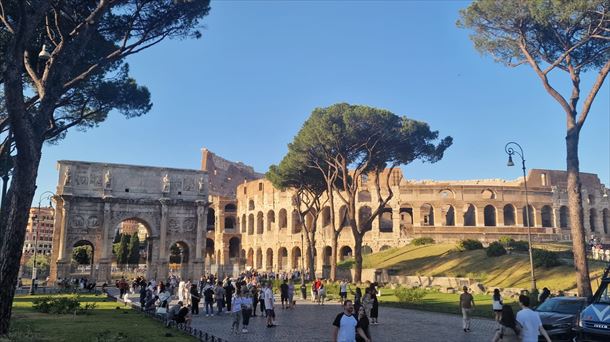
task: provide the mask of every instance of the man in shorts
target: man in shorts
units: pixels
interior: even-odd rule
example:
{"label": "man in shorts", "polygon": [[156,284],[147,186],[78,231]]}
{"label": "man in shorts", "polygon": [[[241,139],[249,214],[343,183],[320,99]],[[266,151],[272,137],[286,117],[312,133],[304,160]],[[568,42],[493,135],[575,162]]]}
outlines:
{"label": "man in shorts", "polygon": [[264,293],[264,302],[267,319],[267,327],[270,328],[275,326],[273,322],[275,317],[274,306],[274,297],[272,289],[272,285],[270,281],[266,285]]}

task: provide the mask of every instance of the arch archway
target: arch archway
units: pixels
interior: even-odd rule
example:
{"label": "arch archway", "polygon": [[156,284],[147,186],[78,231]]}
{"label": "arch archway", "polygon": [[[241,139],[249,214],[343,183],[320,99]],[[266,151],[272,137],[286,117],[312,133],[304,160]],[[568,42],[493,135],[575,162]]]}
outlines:
{"label": "arch archway", "polygon": [[513,226],[516,224],[515,217],[516,219],[515,211],[515,207],[511,204],[506,204],[503,208],[503,213],[504,225],[507,226]]}
{"label": "arch archway", "polygon": [[392,208],[390,207],[385,207],[379,217],[379,228],[380,232],[392,232],[393,230],[393,219]]}
{"label": "arch archway", "polygon": [[[529,224],[530,228],[535,226],[535,215],[534,208],[530,205],[529,205],[526,211],[526,207],[523,207],[522,220],[523,218],[523,226],[526,227],[528,226],[527,223],[529,219]],[[529,218],[528,216],[529,213]]]}
{"label": "arch archway", "polygon": [[257,215],[256,232],[256,234],[260,234],[259,235],[264,233],[264,215],[262,211],[259,211]]}
{"label": "arch archway", "polygon": [[323,250],[323,267],[329,267],[331,266],[332,254],[332,247],[330,246],[325,246]]}
{"label": "arch archway", "polygon": [[569,216],[568,206],[561,206],[560,209],[560,228],[568,228]]}
{"label": "arch archway", "polygon": [[463,218],[464,226],[476,226],[476,209],[474,205],[472,204],[467,204],[466,208],[464,210]]}
{"label": "arch archway", "polygon": [[278,266],[279,270],[287,270],[289,265],[288,264],[289,260],[288,259],[288,253],[286,248],[281,246],[278,250]]}
{"label": "arch archway", "polygon": [[254,216],[253,214],[249,214],[248,217],[248,235],[253,235],[254,233]]}
{"label": "arch archway", "polygon": [[236,205],[232,203],[225,204],[224,211],[227,212],[233,213],[237,211],[237,209]]}
{"label": "arch archway", "polygon": [[542,227],[553,227],[552,208],[548,205],[544,205],[541,209],[541,221]]}
{"label": "arch archway", "polygon": [[274,270],[273,269],[273,250],[272,248],[268,248],[266,252],[266,264],[265,266],[268,271]]}
{"label": "arch archway", "polygon": [[263,253],[261,248],[259,247],[256,252],[256,269],[261,270],[263,266]]}
{"label": "arch archway", "polygon": [[369,191],[367,190],[362,190],[358,192],[357,197],[358,202],[371,202],[371,195]]}
{"label": "arch archway", "polygon": [[484,225],[487,226],[496,226],[496,208],[492,205],[488,205],[484,207]]}
{"label": "arch archway", "polygon": [[363,245],[362,248],[362,255],[366,255],[371,254],[373,253],[373,249],[369,246],[367,245]]}
{"label": "arch archway", "polygon": [[115,226],[115,232],[113,241],[112,259],[117,270],[121,272],[128,271],[135,274],[150,277],[149,269],[152,261],[153,247],[153,240],[151,237],[152,230],[147,222],[139,218],[132,217],[123,220]]}
{"label": "arch archway", "polygon": [[287,213],[286,209],[282,208],[279,212],[278,223],[279,230],[287,228]]}
{"label": "arch archway", "polygon": [[[79,240],[73,244],[71,254],[71,258],[72,262],[71,265],[70,274],[74,276],[83,276],[92,277],[94,268],[93,266],[95,255],[94,256],[95,249],[95,245],[91,241],[87,240]],[[40,273],[36,275],[36,278],[41,278],[42,275]]]}
{"label": "arch archway", "polygon": [[300,269],[301,267],[301,257],[302,259],[301,250],[298,246],[296,246],[292,248],[292,259],[291,268],[294,269]]}
{"label": "arch archway", "polygon": [[344,246],[340,248],[339,253],[339,257],[340,261],[342,261],[346,259],[352,258],[353,254],[352,252],[352,248],[348,246]]}
{"label": "arch archway", "polygon": [[392,247],[387,245],[383,245],[380,249],[380,251],[383,251],[391,249]]}
{"label": "arch archway", "polygon": [[229,239],[229,259],[232,264],[238,263],[238,260],[240,256],[241,242],[239,238],[237,237],[233,237]]}
{"label": "arch archway", "polygon": [[597,212],[594,208],[590,208],[589,213],[589,224],[590,230],[591,232],[595,232],[597,229],[596,223],[597,219]]}
{"label": "arch archway", "polygon": [[205,253],[206,251],[205,257],[207,258],[206,265],[215,264],[215,259],[214,255],[215,247],[214,240],[210,238],[206,238],[206,246]]}
{"label": "arch archway", "polygon": [[247,222],[246,215],[244,214],[242,215],[241,224],[241,233],[244,233],[244,235],[247,231]]}
{"label": "arch archway", "polygon": [[301,232],[302,230],[302,224],[300,216],[298,210],[295,209],[292,211],[291,220],[292,227],[291,232],[293,234],[297,234]]}
{"label": "arch archway", "polygon": [[235,218],[231,216],[226,216],[224,220],[224,228],[227,229],[234,229],[236,225],[235,222]]}
{"label": "arch archway", "polygon": [[169,263],[170,273],[179,275],[181,279],[188,279],[189,269],[190,250],[187,243],[183,241],[178,241],[173,243],[170,247],[169,259]]}
{"label": "arch archway", "polygon": [[434,226],[435,222],[434,221],[434,209],[432,205],[427,203],[424,203],[420,208],[420,214],[421,220],[420,224],[423,226]]}
{"label": "arch archway", "polygon": [[273,226],[275,223],[275,213],[273,210],[269,210],[267,214],[267,222],[266,227],[267,225],[267,231],[272,231],[273,227]]}
{"label": "arch archway", "polygon": [[443,210],[445,220],[444,225],[447,226],[455,226],[455,210],[453,206],[449,204],[447,204],[442,208]]}
{"label": "arch archway", "polygon": [[254,252],[253,248],[250,248],[247,253],[247,257],[246,264],[247,266],[254,267]]}
{"label": "arch archway", "polygon": [[207,229],[208,231],[212,231],[215,230],[216,218],[215,214],[215,210],[213,208],[209,208],[208,210],[207,219]]}
{"label": "arch archway", "polygon": [[364,229],[368,230],[372,228],[372,222],[367,221],[371,218],[372,212],[371,208],[368,206],[363,206],[358,209],[358,225],[363,229]]}

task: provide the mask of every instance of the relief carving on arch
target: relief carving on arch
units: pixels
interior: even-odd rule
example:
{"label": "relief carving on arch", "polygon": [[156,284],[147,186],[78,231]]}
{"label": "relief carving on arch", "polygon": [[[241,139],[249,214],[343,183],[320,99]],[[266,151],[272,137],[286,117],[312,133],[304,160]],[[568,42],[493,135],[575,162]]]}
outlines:
{"label": "relief carving on arch", "polygon": [[180,231],[180,227],[179,220],[177,217],[172,217],[168,219],[168,230],[169,232],[176,233]]}
{"label": "relief carving on arch", "polygon": [[95,228],[99,227],[99,220],[97,216],[93,215],[88,218],[87,225],[88,228]]}
{"label": "relief carving on arch", "polygon": [[193,218],[188,218],[184,219],[183,227],[183,231],[186,232],[191,232],[195,230],[196,222],[197,221]]}
{"label": "relief carving on arch", "polygon": [[74,215],[76,216],[72,216],[70,220],[70,224],[71,228],[79,230],[85,228],[84,226],[85,221],[83,217],[78,215]]}

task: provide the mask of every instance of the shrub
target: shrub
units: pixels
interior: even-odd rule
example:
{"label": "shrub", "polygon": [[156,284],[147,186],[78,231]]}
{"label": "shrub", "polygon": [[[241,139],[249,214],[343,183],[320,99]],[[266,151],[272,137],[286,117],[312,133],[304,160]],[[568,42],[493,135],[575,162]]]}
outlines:
{"label": "shrub", "polygon": [[512,238],[508,236],[503,236],[499,238],[498,242],[500,242],[503,246],[508,247],[510,247],[513,242],[515,242],[516,241]]}
{"label": "shrub", "polygon": [[532,254],[534,265],[535,267],[539,267],[550,268],[561,265],[561,261],[559,257],[558,253],[550,251],[539,249],[533,249]]}
{"label": "shrub", "polygon": [[481,242],[477,240],[471,239],[465,239],[458,242],[458,249],[463,251],[464,250],[474,250],[483,249],[483,246]]}
{"label": "shrub", "polygon": [[399,287],[395,289],[395,296],[398,298],[399,302],[403,303],[418,304],[422,302],[426,294],[426,290],[422,288],[409,288]]}
{"label": "shrub", "polygon": [[77,296],[45,296],[43,297],[35,298],[33,301],[33,309],[38,312],[56,314],[71,314],[79,311],[80,307],[80,298]]}
{"label": "shrub", "polygon": [[520,240],[516,241],[513,240],[509,245],[510,248],[515,251],[528,251],[528,249],[529,245],[527,241]]}
{"label": "shrub", "polygon": [[429,237],[419,237],[421,238],[416,238],[411,241],[411,244],[415,246],[425,245],[430,244],[434,244],[435,242],[433,238]]}
{"label": "shrub", "polygon": [[487,256],[490,257],[495,257],[503,255],[505,255],[507,252],[503,245],[497,241],[493,241],[495,242],[490,243],[486,251]]}

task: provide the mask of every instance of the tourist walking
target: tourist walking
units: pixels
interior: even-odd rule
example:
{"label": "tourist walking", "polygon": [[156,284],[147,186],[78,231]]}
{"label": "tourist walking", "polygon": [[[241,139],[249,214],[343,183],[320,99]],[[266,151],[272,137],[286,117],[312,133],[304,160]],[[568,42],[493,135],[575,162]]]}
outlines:
{"label": "tourist walking", "polygon": [[235,287],[232,285],[232,281],[231,278],[228,278],[225,283],[224,289],[225,293],[226,303],[227,307],[227,311],[231,311],[231,299],[235,291]]}
{"label": "tourist walking", "polygon": [[544,287],[539,297],[539,301],[538,305],[542,304],[551,294],[550,290],[548,288]]}
{"label": "tourist walking", "polygon": [[502,316],[503,306],[503,302],[499,289],[495,288],[492,297],[492,310],[494,311],[495,319],[498,323],[499,322]]}
{"label": "tourist walking", "polygon": [[326,296],[326,289],[324,286],[324,284],[320,284],[319,288],[318,289],[318,304],[320,305],[324,305],[324,303]]}
{"label": "tourist walking", "polygon": [[283,280],[282,284],[280,286],[280,293],[282,309],[286,309],[286,305],[287,306],[289,307],[288,298],[288,287],[287,280]]}
{"label": "tourist walking", "polygon": [[240,292],[236,292],[233,297],[232,300],[232,304],[231,306],[232,310],[230,311],[233,319],[231,329],[231,334],[238,334],[239,332],[239,328],[240,322],[242,318],[242,308],[241,310],[242,298]]}
{"label": "tourist walking", "polygon": [[354,309],[352,301],[346,300],[343,304],[343,312],[338,314],[332,324],[334,325],[332,341],[335,342],[352,342],[356,341],[356,333],[362,338],[364,342],[370,342],[369,338],[358,324],[358,320],[353,315]]}
{"label": "tourist walking", "polygon": [[213,298],[214,296],[214,289],[211,283],[207,282],[209,283],[204,287],[203,295],[204,297],[204,301],[206,316],[207,317],[214,314],[213,304],[214,302]]}
{"label": "tourist walking", "polygon": [[222,282],[219,281],[216,286],[214,290],[214,298],[216,302],[217,306],[217,315],[221,315],[223,307],[224,307],[224,303],[225,297],[224,299],[225,293],[224,289],[222,286]]}
{"label": "tourist walking", "polygon": [[341,298],[341,302],[343,302],[348,299],[347,298],[348,284],[347,280],[343,279],[345,280],[342,280],[339,286],[339,294]]}
{"label": "tourist walking", "polygon": [[492,342],[519,342],[519,330],[518,330],[514,314],[511,305],[503,305],[501,312],[501,317],[497,324],[497,326]]}
{"label": "tourist walking", "polygon": [[471,314],[475,307],[474,299],[472,295],[468,291],[468,286],[463,286],[463,292],[460,296],[460,306],[463,318],[463,328],[464,332],[470,332]]}
{"label": "tourist walking", "polygon": [[370,287],[371,305],[371,309],[370,314],[371,324],[376,325],[378,324],[378,318],[379,308],[378,297],[377,299],[378,294],[377,283],[373,283]]}
{"label": "tourist walking", "polygon": [[[361,306],[358,311],[357,314],[358,325],[369,340],[371,339],[370,329],[369,327],[370,325],[369,320],[363,307]],[[356,334],[356,342],[364,342],[365,340],[360,334]]]}
{"label": "tourist walking", "polygon": [[181,279],[178,285],[178,299],[180,302],[184,302],[184,292],[185,282],[182,280]]}
{"label": "tourist walking", "polygon": [[251,295],[252,307],[252,317],[256,317],[256,311],[259,300],[259,293],[258,289],[256,285],[253,285],[252,289],[251,287],[251,291],[252,297]]}
{"label": "tourist walking", "polygon": [[201,298],[201,296],[198,290],[198,288],[196,284],[192,284],[191,287],[190,292],[190,296],[192,308],[192,314],[197,315],[199,314],[199,305]]}
{"label": "tourist walking", "polygon": [[303,301],[307,299],[307,287],[304,281],[301,281],[301,285],[300,288]]}
{"label": "tourist walking", "polygon": [[373,302],[372,300],[371,291],[370,287],[365,289],[365,293],[362,299],[362,305],[364,308],[367,316],[370,316],[370,314],[372,307]]}
{"label": "tourist walking", "polygon": [[354,307],[356,311],[362,306],[362,292],[360,288],[358,287],[357,287],[354,293]]}
{"label": "tourist walking", "polygon": [[253,299],[249,291],[244,287],[242,294],[242,300],[241,304],[242,314],[242,333],[248,333],[248,328],[249,322],[252,312],[253,303]]}
{"label": "tourist walking", "polygon": [[260,315],[263,316],[267,317],[266,312],[264,294],[265,296],[265,288],[263,284],[259,290],[258,288],[258,292],[260,311]]}
{"label": "tourist walking", "polygon": [[274,297],[272,289],[272,284],[269,280],[266,285],[264,293],[264,300],[265,310],[267,318],[267,327],[270,328],[275,326],[274,321],[275,316],[274,305]]}
{"label": "tourist walking", "polygon": [[540,333],[545,338],[547,342],[552,342],[548,334],[544,328],[538,313],[530,309],[530,298],[525,295],[519,295],[519,304],[521,309],[516,316],[516,320],[519,324],[521,329],[521,342],[537,342]]}
{"label": "tourist walking", "polygon": [[294,298],[295,287],[294,284],[293,280],[290,280],[288,284],[288,308],[294,308],[295,303]]}

